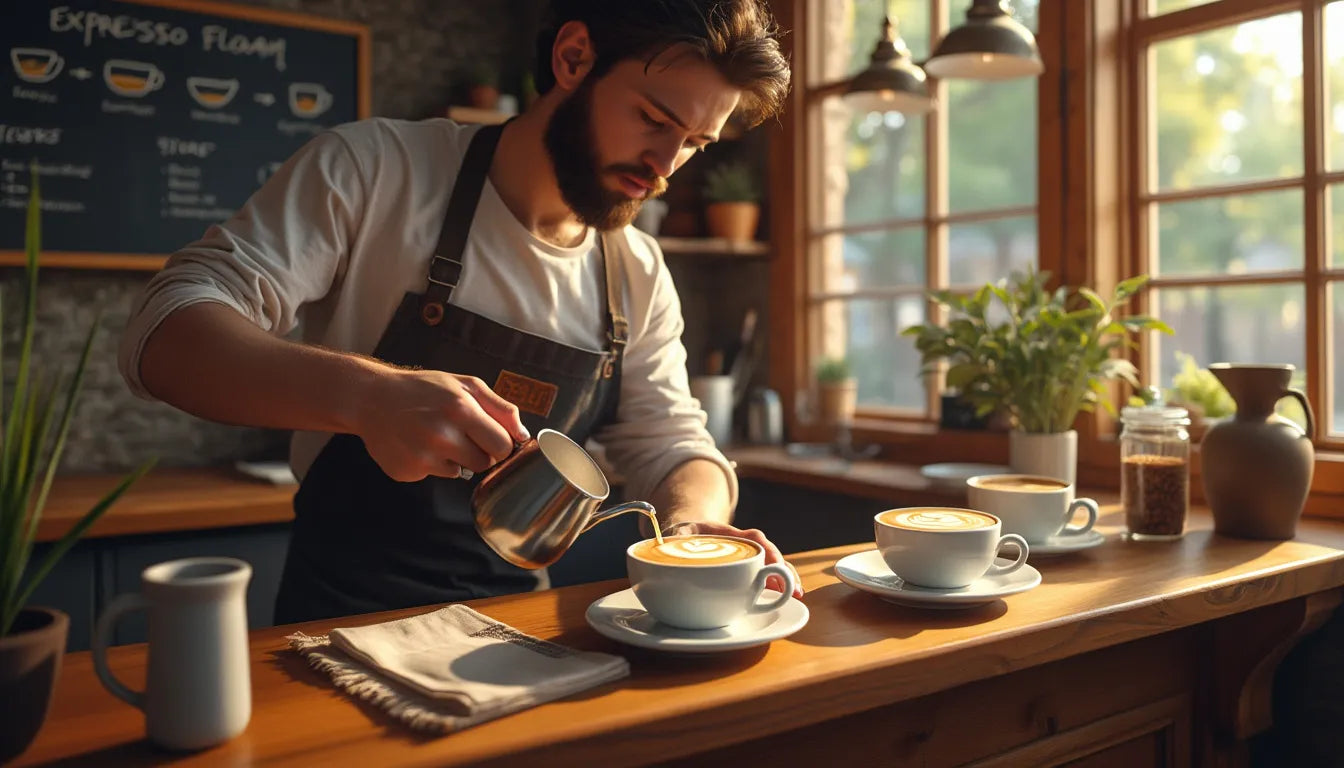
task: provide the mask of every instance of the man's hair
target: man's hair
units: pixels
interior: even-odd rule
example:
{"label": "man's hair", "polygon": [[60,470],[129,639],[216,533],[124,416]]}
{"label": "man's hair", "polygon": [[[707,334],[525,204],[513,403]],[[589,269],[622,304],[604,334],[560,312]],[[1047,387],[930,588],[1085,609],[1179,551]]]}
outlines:
{"label": "man's hair", "polygon": [[681,43],[689,46],[744,94],[738,111],[750,127],[781,112],[790,84],[790,67],[780,50],[778,26],[762,0],[552,0],[537,37],[535,82],[538,93],[546,93],[556,84],[551,64],[553,48],[559,29],[570,20],[585,23],[597,58],[590,77],[601,77],[619,62],[628,59],[644,59],[646,70],[662,52]]}

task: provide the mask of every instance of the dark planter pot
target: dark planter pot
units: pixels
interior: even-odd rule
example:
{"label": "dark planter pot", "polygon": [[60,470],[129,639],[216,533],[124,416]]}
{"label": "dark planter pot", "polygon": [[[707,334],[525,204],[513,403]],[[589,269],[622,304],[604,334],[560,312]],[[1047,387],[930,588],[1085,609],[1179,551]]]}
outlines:
{"label": "dark planter pot", "polygon": [[20,612],[9,634],[0,638],[0,701],[6,702],[6,715],[0,719],[0,763],[5,763],[21,754],[30,745],[47,717],[66,644],[69,622],[68,616],[59,610],[44,608],[26,608]]}

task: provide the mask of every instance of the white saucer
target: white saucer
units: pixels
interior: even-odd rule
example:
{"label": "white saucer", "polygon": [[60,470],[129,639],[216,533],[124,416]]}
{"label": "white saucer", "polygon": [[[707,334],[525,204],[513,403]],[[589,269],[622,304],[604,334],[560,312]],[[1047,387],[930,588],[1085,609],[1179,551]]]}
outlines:
{"label": "white saucer", "polygon": [[[1041,584],[1041,574],[1028,563],[1008,574],[983,577],[965,587],[954,589],[935,589],[908,584],[892,572],[877,549],[847,555],[835,564],[836,576],[846,584],[896,604],[925,608],[962,609],[988,604],[1002,597],[1026,591]],[[1000,558],[996,562],[1003,564],[1011,561]]]}
{"label": "white saucer", "polygon": [[922,466],[919,471],[923,477],[940,486],[952,489],[964,489],[966,479],[979,475],[1002,474],[1010,473],[1010,468],[1002,465],[975,463],[954,463],[939,463]]}
{"label": "white saucer", "polygon": [[691,654],[730,651],[758,646],[791,635],[806,625],[810,612],[801,601],[791,598],[779,609],[749,615],[726,627],[708,630],[688,630],[671,627],[657,622],[645,610],[630,588],[597,599],[588,607],[585,617],[590,626],[605,637],[634,646],[666,652]]}
{"label": "white saucer", "polygon": [[1097,531],[1093,530],[1083,534],[1069,535],[1056,535],[1042,542],[1029,544],[1029,559],[1038,556],[1050,556],[1067,554],[1095,547],[1105,543],[1106,539],[1105,535]]}

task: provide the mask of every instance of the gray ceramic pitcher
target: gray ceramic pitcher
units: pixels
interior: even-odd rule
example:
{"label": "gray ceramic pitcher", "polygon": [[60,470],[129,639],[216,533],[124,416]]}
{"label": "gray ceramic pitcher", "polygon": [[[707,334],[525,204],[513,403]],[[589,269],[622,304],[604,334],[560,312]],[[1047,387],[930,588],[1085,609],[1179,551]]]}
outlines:
{"label": "gray ceramic pitcher", "polygon": [[[1314,432],[1314,416],[1305,394],[1289,387],[1293,365],[1246,365],[1219,363],[1208,366],[1237,404],[1235,417],[1212,425],[1201,442],[1202,470],[1205,496],[1214,518],[1216,533],[1229,536],[1258,539],[1291,539],[1294,535],[1311,485],[1314,466],[1314,452],[1311,437]],[[1291,421],[1273,413],[1278,400],[1290,396],[1300,401],[1306,415],[1306,432]]]}

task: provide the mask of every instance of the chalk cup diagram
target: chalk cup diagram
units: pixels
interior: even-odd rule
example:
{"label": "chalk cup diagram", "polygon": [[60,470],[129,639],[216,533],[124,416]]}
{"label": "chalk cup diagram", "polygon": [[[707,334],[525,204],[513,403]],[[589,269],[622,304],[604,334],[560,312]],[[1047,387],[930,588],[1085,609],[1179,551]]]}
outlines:
{"label": "chalk cup diagram", "polygon": [[104,81],[111,90],[119,95],[137,98],[142,97],[162,87],[165,79],[163,72],[153,64],[125,59],[111,59],[106,62],[103,69]]}
{"label": "chalk cup diagram", "polygon": [[187,78],[186,87],[193,99],[201,106],[212,109],[218,109],[227,105],[233,100],[239,89],[239,81],[235,79],[223,79],[195,76]]}
{"label": "chalk cup diagram", "polygon": [[290,84],[288,92],[289,107],[296,116],[306,118],[314,118],[326,112],[332,105],[333,97],[321,84],[297,82]]}
{"label": "chalk cup diagram", "polygon": [[24,81],[32,83],[45,83],[55,78],[61,72],[65,60],[54,51],[49,49],[22,47],[17,47],[10,50],[10,58],[17,76]]}

